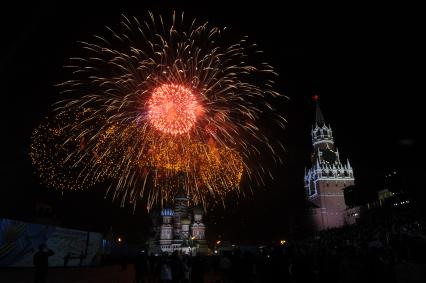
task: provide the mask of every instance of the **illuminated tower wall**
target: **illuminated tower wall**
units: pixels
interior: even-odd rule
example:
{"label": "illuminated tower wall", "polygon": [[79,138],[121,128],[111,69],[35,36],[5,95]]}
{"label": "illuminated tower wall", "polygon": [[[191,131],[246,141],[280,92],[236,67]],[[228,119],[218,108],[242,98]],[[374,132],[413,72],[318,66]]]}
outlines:
{"label": "illuminated tower wall", "polygon": [[193,237],[197,240],[205,241],[205,230],[206,228],[203,222],[202,221],[203,214],[203,210],[199,208],[195,208],[194,211],[194,221],[192,225],[191,226],[191,233]]}
{"label": "illuminated tower wall", "polygon": [[160,229],[160,246],[161,244],[163,249],[164,245],[170,245],[172,241],[173,237],[172,228],[172,218],[174,214],[173,210],[169,209],[164,209],[161,211],[162,223]]}
{"label": "illuminated tower wall", "polygon": [[348,186],[354,185],[354,179],[353,170],[348,159],[344,165],[340,159],[339,151],[334,144],[333,133],[330,125],[326,125],[324,118],[317,102],[316,109],[316,120],[311,132],[312,137],[313,151],[311,158],[311,167],[305,171],[305,188],[307,197],[312,206],[312,219],[317,231],[331,228],[340,227],[353,222],[353,219],[349,219],[347,215],[347,207],[344,200],[344,193],[343,189]]}
{"label": "illuminated tower wall", "polygon": [[190,236],[189,229],[191,223],[189,219],[187,218],[183,218],[185,219],[181,219],[181,231],[182,239],[187,240],[189,240]]}
{"label": "illuminated tower wall", "polygon": [[174,233],[175,239],[183,239],[182,232],[182,225],[181,221],[185,218],[187,217],[188,211],[188,198],[183,195],[179,195],[175,198],[174,203]]}

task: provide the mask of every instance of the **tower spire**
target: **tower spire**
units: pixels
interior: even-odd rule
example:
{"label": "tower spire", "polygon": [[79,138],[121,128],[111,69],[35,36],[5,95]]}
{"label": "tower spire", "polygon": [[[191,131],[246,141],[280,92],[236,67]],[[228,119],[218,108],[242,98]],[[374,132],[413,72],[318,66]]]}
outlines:
{"label": "tower spire", "polygon": [[313,100],[315,101],[316,105],[316,114],[315,121],[318,126],[321,126],[325,124],[325,120],[319,105],[319,94],[318,96],[317,94],[313,96]]}
{"label": "tower spire", "polygon": [[183,172],[180,172],[178,176],[178,188],[177,193],[175,197],[186,197],[187,194],[185,188],[185,177]]}

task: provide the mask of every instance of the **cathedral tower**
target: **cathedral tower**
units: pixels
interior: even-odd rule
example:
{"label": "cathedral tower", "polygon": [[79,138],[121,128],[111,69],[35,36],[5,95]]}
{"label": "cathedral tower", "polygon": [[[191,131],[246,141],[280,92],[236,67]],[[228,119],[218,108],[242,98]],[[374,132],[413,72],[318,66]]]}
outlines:
{"label": "cathedral tower", "polygon": [[173,231],[174,237],[174,244],[182,244],[183,239],[184,240],[188,238],[182,234],[182,225],[181,221],[187,218],[188,212],[188,204],[189,200],[186,194],[184,177],[182,173],[179,177],[179,189],[177,194],[174,200],[174,219],[173,217],[174,227]]}
{"label": "cathedral tower", "polygon": [[353,222],[348,216],[347,208],[344,199],[344,193],[343,189],[348,186],[354,185],[354,179],[353,170],[348,159],[345,164],[341,162],[338,149],[334,146],[333,132],[330,126],[326,124],[318,102],[318,96],[313,96],[316,103],[316,116],[315,123],[311,132],[313,148],[313,152],[311,158],[311,167],[305,171],[305,187],[308,200],[312,205],[312,216],[316,231],[343,226],[346,224]]}
{"label": "cathedral tower", "polygon": [[206,241],[205,234],[206,227],[203,222],[203,216],[204,212],[202,208],[197,207],[193,209],[194,221],[191,226],[191,232],[193,241],[196,243],[197,251],[198,252],[206,254],[208,249]]}
{"label": "cathedral tower", "polygon": [[166,208],[161,211],[160,215],[162,219],[162,223],[160,227],[160,236],[159,243],[162,251],[168,251],[172,252],[172,248],[171,246],[173,238],[172,225],[172,219],[174,215],[174,214],[173,210]]}

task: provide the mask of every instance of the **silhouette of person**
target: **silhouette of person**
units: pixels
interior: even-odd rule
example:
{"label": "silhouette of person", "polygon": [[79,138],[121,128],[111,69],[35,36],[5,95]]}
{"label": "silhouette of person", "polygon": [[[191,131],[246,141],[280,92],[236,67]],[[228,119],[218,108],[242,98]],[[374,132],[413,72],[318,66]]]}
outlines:
{"label": "silhouette of person", "polygon": [[82,252],[81,253],[79,257],[80,261],[79,264],[80,268],[82,266],[85,254]]}
{"label": "silhouette of person", "polygon": [[147,258],[145,252],[143,250],[139,252],[137,256],[134,264],[135,274],[135,279],[136,283],[144,283],[148,274],[148,265]]}
{"label": "silhouette of person", "polygon": [[205,265],[204,260],[199,252],[198,251],[192,262],[192,282],[195,283],[203,283],[204,281]]}
{"label": "silhouette of person", "polygon": [[48,257],[53,255],[54,253],[52,250],[48,249],[46,244],[40,244],[38,248],[39,248],[39,252],[38,250],[34,255],[33,259],[33,263],[35,267],[35,278],[34,282],[37,283],[45,283],[47,278],[48,270]]}
{"label": "silhouette of person", "polygon": [[67,254],[64,258],[64,267],[67,267],[70,259],[71,257],[71,253],[67,253]]}
{"label": "silhouette of person", "polygon": [[121,259],[121,270],[123,271],[127,270],[127,256],[123,255]]}

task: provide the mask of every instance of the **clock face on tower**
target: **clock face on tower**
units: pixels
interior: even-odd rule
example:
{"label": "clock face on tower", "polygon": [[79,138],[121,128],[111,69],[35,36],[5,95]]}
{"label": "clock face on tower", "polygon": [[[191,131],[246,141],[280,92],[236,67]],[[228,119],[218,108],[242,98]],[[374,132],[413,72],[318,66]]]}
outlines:
{"label": "clock face on tower", "polygon": [[322,158],[325,162],[329,164],[333,164],[335,163],[337,158],[336,153],[329,149],[324,149],[322,152]]}

